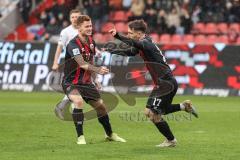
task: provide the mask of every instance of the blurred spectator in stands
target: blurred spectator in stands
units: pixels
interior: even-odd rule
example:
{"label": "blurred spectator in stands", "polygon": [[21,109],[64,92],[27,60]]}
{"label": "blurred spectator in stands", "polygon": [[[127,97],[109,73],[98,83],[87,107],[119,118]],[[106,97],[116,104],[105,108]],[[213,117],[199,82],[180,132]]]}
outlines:
{"label": "blurred spectator in stands", "polygon": [[57,18],[57,22],[58,26],[61,26],[61,31],[64,27],[63,26],[63,22],[67,19],[64,19],[64,17],[63,13],[59,12],[61,13],[58,13]]}
{"label": "blurred spectator in stands", "polygon": [[74,9],[78,6],[79,2],[79,0],[65,0],[65,1],[64,5],[67,13],[68,16],[70,11],[70,10]]}
{"label": "blurred spectator in stands", "polygon": [[40,14],[40,18],[39,16],[40,21],[44,26],[45,28],[49,22],[50,17],[48,15],[46,11],[42,11]]}
{"label": "blurred spectator in stands", "polygon": [[31,10],[32,4],[32,0],[20,0],[18,4],[18,7],[21,14],[23,20],[25,24],[27,24],[29,19],[29,15]]}
{"label": "blurred spectator in stands", "polygon": [[225,22],[231,22],[232,20],[230,17],[230,11],[233,5],[231,1],[227,1],[225,5],[224,19]]}
{"label": "blurred spectator in stands", "polygon": [[180,22],[181,20],[180,25],[182,28],[182,32],[183,30],[182,34],[189,34],[191,30],[192,26],[192,23],[191,18],[187,10],[186,9],[182,9],[181,11]]}
{"label": "blurred spectator in stands", "polygon": [[123,9],[127,11],[130,9],[132,2],[132,0],[123,0],[122,3]]}
{"label": "blurred spectator in stands", "polygon": [[190,0],[189,5],[189,13],[192,13],[194,9],[198,4],[198,0]]}
{"label": "blurred spectator in stands", "polygon": [[221,7],[225,5],[225,0],[203,0],[199,2],[202,10],[202,16],[200,17],[201,19],[201,21],[206,22],[219,22],[223,21],[224,17],[223,16],[224,11],[224,7]]}
{"label": "blurred spectator in stands", "polygon": [[45,40],[49,40],[51,36],[56,35],[58,35],[60,32],[62,28],[60,27],[62,26],[58,26],[57,21],[55,17],[51,17],[50,22],[46,27],[46,32],[44,36]]}
{"label": "blurred spectator in stands", "polygon": [[143,13],[144,15],[145,4],[143,0],[133,0],[132,3],[130,10],[132,12],[132,16],[130,18],[129,16],[129,21],[137,19],[141,19],[145,17],[144,16]]}
{"label": "blurred spectator in stands", "polygon": [[93,12],[92,5],[93,1],[91,0],[82,0],[82,5],[84,9],[83,14],[86,14],[90,16],[91,18],[92,16],[91,17],[92,14],[92,10]]}
{"label": "blurred spectator in stands", "polygon": [[159,10],[163,9],[163,10],[167,12],[171,10],[172,4],[172,0],[158,0],[154,2],[156,3],[156,9]]}
{"label": "blurred spectator in stands", "polygon": [[232,7],[230,8],[230,12],[228,21],[231,23],[232,22],[240,22],[240,0],[234,0],[233,3]]}
{"label": "blurred spectator in stands", "polygon": [[101,0],[101,5],[102,3],[103,10],[102,14],[103,14],[102,18],[102,22],[107,22],[109,18],[110,11],[109,0]]}
{"label": "blurred spectator in stands", "polygon": [[199,5],[196,5],[193,10],[192,14],[191,19],[194,24],[198,23],[200,20],[201,13],[202,11]]}
{"label": "blurred spectator in stands", "polygon": [[163,9],[159,11],[157,19],[157,25],[156,29],[159,34],[166,33],[167,31],[166,16],[166,14],[164,10]]}
{"label": "blurred spectator in stands", "polygon": [[150,32],[156,31],[157,21],[157,12],[156,7],[154,1],[155,0],[147,0],[145,5],[144,16],[144,20],[147,22],[149,31]]}
{"label": "blurred spectator in stands", "polygon": [[176,7],[173,7],[171,12],[167,15],[167,19],[168,33],[170,34],[174,34],[178,31],[180,24],[180,15]]}
{"label": "blurred spectator in stands", "polygon": [[69,17],[67,16],[69,16],[68,11],[69,10],[65,9],[65,6],[61,4],[58,3],[57,0],[54,0],[53,2],[53,6],[47,10],[48,14],[50,15],[52,14],[57,20],[58,21],[68,20]]}
{"label": "blurred spectator in stands", "polygon": [[181,7],[181,8],[186,10],[189,11],[190,9],[190,0],[183,0]]}
{"label": "blurred spectator in stands", "polygon": [[103,6],[100,0],[94,0],[93,5],[92,3],[92,8],[95,8],[92,10],[91,17],[94,25],[94,29],[96,32],[100,32],[102,21],[103,23]]}

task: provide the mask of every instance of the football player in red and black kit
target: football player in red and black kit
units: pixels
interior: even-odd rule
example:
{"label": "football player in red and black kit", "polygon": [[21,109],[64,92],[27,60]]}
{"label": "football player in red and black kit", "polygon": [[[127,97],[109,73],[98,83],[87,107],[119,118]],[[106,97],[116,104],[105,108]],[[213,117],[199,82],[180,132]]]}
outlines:
{"label": "football player in red and black kit", "polygon": [[91,80],[96,78],[96,74],[106,74],[110,71],[105,67],[97,67],[93,65],[93,60],[95,53],[95,43],[92,37],[92,23],[90,17],[86,15],[80,15],[77,20],[77,25],[79,34],[71,40],[68,44],[66,48],[65,62],[64,71],[64,75],[62,83],[62,86],[65,93],[74,104],[76,106],[73,110],[72,116],[76,129],[78,137],[77,144],[86,144],[85,138],[83,134],[83,123],[84,119],[83,108],[83,100],[90,105],[96,110],[98,117],[99,122],[101,123],[106,133],[106,138],[109,140],[121,142],[127,142],[122,138],[117,135],[117,134],[112,132],[112,128],[110,123],[108,114],[106,110],[106,107],[102,100],[98,91],[100,84],[95,80]]}
{"label": "football player in red and black kit", "polygon": [[146,23],[142,20],[137,20],[129,22],[128,27],[128,35],[124,36],[117,33],[116,29],[114,28],[109,31],[115,38],[129,45],[129,49],[107,49],[113,54],[118,54],[128,56],[134,56],[138,54],[142,57],[147,68],[154,82],[155,86],[151,94],[148,99],[145,111],[145,115],[153,122],[158,129],[166,138],[164,142],[156,147],[172,147],[176,146],[177,141],[169,127],[167,122],[161,117],[164,115],[182,110],[191,113],[196,117],[198,117],[198,115],[192,104],[190,100],[187,100],[179,104],[172,104],[173,98],[177,92],[178,86],[177,82],[173,75],[171,70],[166,61],[164,56],[161,51],[156,44],[152,41],[150,37],[145,34],[147,29]]}

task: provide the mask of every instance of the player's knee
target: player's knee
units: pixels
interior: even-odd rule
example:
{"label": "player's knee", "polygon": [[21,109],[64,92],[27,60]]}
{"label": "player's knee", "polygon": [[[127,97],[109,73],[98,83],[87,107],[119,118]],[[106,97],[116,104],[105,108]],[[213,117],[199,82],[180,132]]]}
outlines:
{"label": "player's knee", "polygon": [[105,104],[104,104],[102,99],[101,99],[97,101],[97,104],[95,108],[96,111],[99,116],[103,116],[107,114],[107,110]]}
{"label": "player's knee", "polygon": [[79,98],[76,99],[75,98],[73,102],[75,106],[75,107],[80,108],[82,108],[83,104],[83,100]]}
{"label": "player's knee", "polygon": [[157,123],[161,121],[162,117],[161,119],[161,115],[154,113],[150,112],[149,117],[149,118],[153,123]]}
{"label": "player's knee", "polygon": [[100,105],[104,104],[102,99],[100,99],[96,102]]}
{"label": "player's knee", "polygon": [[97,113],[99,116],[103,116],[107,114],[107,112],[106,108],[102,105],[97,108]]}
{"label": "player's knee", "polygon": [[153,117],[153,123],[158,123],[162,121],[162,119],[161,115],[155,114]]}

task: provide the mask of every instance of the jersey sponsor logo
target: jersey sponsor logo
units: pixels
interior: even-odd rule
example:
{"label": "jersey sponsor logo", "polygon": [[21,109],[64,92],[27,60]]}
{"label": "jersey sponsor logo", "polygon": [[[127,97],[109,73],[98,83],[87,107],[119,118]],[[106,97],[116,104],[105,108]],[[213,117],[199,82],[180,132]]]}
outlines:
{"label": "jersey sponsor logo", "polygon": [[74,48],[72,51],[74,56],[79,55],[80,55],[80,50],[78,48]]}

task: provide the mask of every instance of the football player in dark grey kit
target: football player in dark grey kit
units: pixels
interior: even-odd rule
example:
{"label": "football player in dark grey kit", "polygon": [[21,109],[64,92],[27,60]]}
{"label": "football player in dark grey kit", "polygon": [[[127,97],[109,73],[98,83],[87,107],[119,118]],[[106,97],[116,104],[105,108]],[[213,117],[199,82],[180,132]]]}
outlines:
{"label": "football player in dark grey kit", "polygon": [[145,111],[145,115],[151,120],[166,139],[163,143],[156,146],[158,147],[173,147],[177,145],[177,141],[172,132],[168,124],[161,116],[164,115],[182,110],[191,113],[196,117],[198,117],[198,115],[190,100],[186,100],[179,104],[172,104],[173,98],[177,92],[178,86],[176,79],[175,79],[169,66],[167,63],[165,58],[161,51],[156,44],[152,41],[150,37],[146,35],[147,26],[144,20],[135,20],[128,23],[128,35],[124,36],[118,33],[116,29],[114,28],[109,31],[115,38],[125,43],[130,46],[129,49],[107,49],[113,54],[119,54],[127,56],[134,56],[138,54],[142,57],[147,68],[154,82],[155,86],[151,94],[148,99]]}

